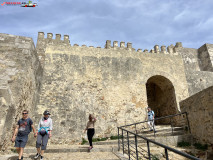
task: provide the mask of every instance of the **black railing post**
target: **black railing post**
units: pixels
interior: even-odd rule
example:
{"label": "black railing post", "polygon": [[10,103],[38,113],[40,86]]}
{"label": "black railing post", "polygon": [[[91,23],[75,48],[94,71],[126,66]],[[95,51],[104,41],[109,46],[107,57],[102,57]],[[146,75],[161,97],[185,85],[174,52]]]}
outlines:
{"label": "black railing post", "polygon": [[151,160],[151,156],[150,152],[149,141],[147,141],[147,145],[148,153],[149,160]]}
{"label": "black railing post", "polygon": [[119,126],[118,128],[118,151],[120,151],[120,145],[119,132]]}
{"label": "black railing post", "polygon": [[135,132],[137,135],[136,123],[135,125]]}
{"label": "black railing post", "polygon": [[153,127],[152,125],[154,133],[154,138],[155,136],[155,120],[153,118]]}
{"label": "black railing post", "polygon": [[121,127],[122,131],[122,141],[123,151],[123,155],[124,153],[124,138],[123,133],[123,129]]}
{"label": "black railing post", "polygon": [[189,132],[191,135],[191,131],[189,122],[188,118],[188,114],[189,113],[185,112],[187,120],[187,121]]}
{"label": "black railing post", "polygon": [[[165,149],[166,159],[169,160],[168,151],[168,150],[172,152],[182,156],[183,157],[193,160],[200,160],[200,159],[196,157],[186,153],[182,152],[170,147],[155,141],[151,139],[149,139],[141,135],[138,135],[131,131],[129,131],[123,128],[124,127],[130,126],[132,125],[136,125],[136,124],[148,122],[149,121],[145,121],[137,123],[136,123],[129,125],[118,127],[118,135],[120,134],[119,131],[120,133],[119,129],[121,129],[122,133],[122,139],[123,153],[123,155],[125,150],[124,145],[124,132],[127,132],[127,136],[128,150],[129,159],[131,159],[132,151],[131,153],[130,147],[131,147],[129,138],[129,134],[135,135],[136,154],[136,156],[135,158],[140,158],[139,153],[143,154],[142,155],[144,154],[138,151],[138,148],[140,148],[138,144],[138,138],[142,138],[142,139],[147,141],[148,156],[149,158],[147,159],[151,160],[152,158],[152,157],[149,144],[150,143],[154,144],[161,147]],[[187,121],[188,125],[188,128],[191,134],[191,132],[188,117],[188,113],[186,112],[184,112],[179,114],[167,116],[160,118],[156,118],[156,120],[173,117],[179,115],[186,114]],[[120,139],[119,142],[120,143],[121,143]],[[143,148],[142,150],[144,151]],[[154,130],[155,132],[155,129]]]}
{"label": "black railing post", "polygon": [[128,152],[129,160],[130,160],[130,153],[129,140],[129,134],[127,130],[127,136],[128,148]]}
{"label": "black railing post", "polygon": [[170,116],[170,122],[172,130],[172,135],[174,135],[173,132],[173,126],[172,121]]}
{"label": "black railing post", "polygon": [[169,160],[168,155],[168,151],[165,147],[165,150],[166,160]]}
{"label": "black railing post", "polygon": [[135,135],[135,142],[136,154],[136,159],[138,160],[138,150],[137,146],[138,144],[137,139],[137,135]]}

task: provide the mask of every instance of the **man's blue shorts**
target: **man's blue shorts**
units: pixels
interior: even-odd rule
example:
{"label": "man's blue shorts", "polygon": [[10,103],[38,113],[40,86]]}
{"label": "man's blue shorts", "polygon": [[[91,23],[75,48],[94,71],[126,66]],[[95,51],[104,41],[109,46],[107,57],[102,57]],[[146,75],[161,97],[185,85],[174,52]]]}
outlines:
{"label": "man's blue shorts", "polygon": [[17,136],[15,142],[15,146],[13,147],[24,148],[28,140],[28,135],[23,135],[25,136]]}

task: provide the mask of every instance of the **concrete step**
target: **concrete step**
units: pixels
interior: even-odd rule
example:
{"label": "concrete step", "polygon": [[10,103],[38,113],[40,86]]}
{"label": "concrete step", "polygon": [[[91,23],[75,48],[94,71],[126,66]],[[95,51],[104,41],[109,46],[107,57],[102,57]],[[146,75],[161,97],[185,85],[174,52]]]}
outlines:
{"label": "concrete step", "polygon": [[[117,151],[118,149],[118,145],[94,145],[94,148],[91,150],[89,150],[89,146],[83,145],[50,145],[52,146],[47,146],[47,150],[44,152],[49,153],[63,153],[80,152],[108,152]],[[29,154],[30,153],[34,153],[35,155],[36,151],[36,148],[34,147],[26,147],[24,152]]]}
{"label": "concrete step", "polygon": [[[88,153],[82,152],[75,152],[71,153],[44,153],[44,159],[47,160],[119,160],[118,156],[111,152],[92,152]],[[18,157],[17,154],[14,154],[10,155],[0,156],[0,160],[17,160]],[[24,160],[34,160],[34,158],[35,154],[28,154],[24,153]]]}
{"label": "concrete step", "polygon": [[[155,157],[161,160],[162,158],[162,160],[166,158],[165,153],[165,152],[164,148],[157,146],[153,146],[155,147],[150,147],[150,153],[153,158],[152,159],[154,159],[154,157]],[[147,147],[138,147],[138,157],[142,159],[148,159],[148,154]],[[188,160],[188,159],[182,156],[170,151],[168,151],[168,155],[170,160]],[[136,160],[136,154],[135,150],[130,148],[130,155],[131,153],[130,157],[132,160]],[[180,148],[173,146],[172,148],[176,149],[182,152],[187,152],[187,149]],[[124,151],[125,158],[126,157],[128,157],[128,151],[127,146]],[[121,154],[124,152],[120,152]]]}
{"label": "concrete step", "polygon": [[[96,145],[94,146],[99,145],[118,145],[118,140],[109,140],[105,141],[93,142],[93,145]],[[142,140],[138,140],[138,143],[142,143],[146,144],[146,141],[141,139]],[[129,143],[135,143],[135,140],[133,139],[128,140],[131,142]],[[89,143],[88,142],[83,145],[88,145]],[[120,139],[120,144],[122,141],[122,139]]]}
{"label": "concrete step", "polygon": [[[154,137],[155,136],[147,137],[147,138],[154,141],[164,144],[168,146],[177,146],[178,142],[183,142],[181,141],[190,142],[192,141],[192,136],[190,134],[186,134],[186,135],[169,136],[164,136],[166,137],[161,136],[157,137],[158,136]],[[144,139],[140,138],[138,138],[139,143],[146,143],[146,141]],[[124,137],[124,143],[127,143],[127,137]],[[134,142],[134,137],[131,137],[128,139]],[[153,143],[150,143],[150,145],[153,145]]]}
{"label": "concrete step", "polygon": [[[182,142],[183,141],[187,142],[191,142],[192,138],[193,137],[189,134],[184,134],[186,135],[171,136],[167,136],[163,137],[163,136],[158,137],[156,136],[157,137],[151,136],[153,137],[146,137],[152,140],[166,145],[171,147],[172,146],[177,146],[178,142]],[[118,140],[109,140],[105,141],[93,142],[94,146],[107,145],[111,145],[118,146]],[[138,145],[145,146],[147,145],[147,141],[141,138],[136,139],[138,140]],[[129,143],[135,145],[135,137],[131,137],[133,136],[129,137]],[[124,144],[127,144],[127,137],[124,137]],[[152,143],[150,143],[150,146],[156,146]],[[121,138],[120,141],[120,145],[121,147],[122,140]],[[88,145],[88,143],[84,144],[87,145]]]}
{"label": "concrete step", "polygon": [[[173,127],[173,129],[170,125],[170,127],[165,127],[155,126],[155,131],[156,129],[157,133],[171,133],[172,135],[172,129],[174,133],[175,132],[178,132],[176,131],[181,132],[181,130],[184,134],[185,133],[187,132],[183,129],[185,128],[179,127]],[[144,134],[149,134],[147,135],[152,134],[153,134],[153,131],[149,131],[149,129],[147,128],[138,128],[137,126],[137,133]],[[134,132],[135,134],[135,128],[128,128],[128,130]]]}
{"label": "concrete step", "polygon": [[[173,133],[171,132],[161,132],[157,131],[155,134],[155,137],[159,137],[174,136],[182,135],[187,134],[185,132],[181,131],[174,131]],[[148,138],[150,137],[153,137],[154,136],[154,132],[149,132],[151,133],[139,133],[137,134]]]}

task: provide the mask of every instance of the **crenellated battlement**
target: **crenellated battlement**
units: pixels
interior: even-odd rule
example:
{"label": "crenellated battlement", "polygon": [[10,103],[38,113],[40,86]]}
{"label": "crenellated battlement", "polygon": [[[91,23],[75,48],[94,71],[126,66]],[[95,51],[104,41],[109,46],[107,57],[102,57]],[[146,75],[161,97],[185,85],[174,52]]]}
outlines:
{"label": "crenellated battlement", "polygon": [[[146,49],[145,48],[143,52],[142,49],[139,48],[137,51],[138,52],[148,53],[167,54],[177,55],[178,54],[177,52],[177,48],[182,48],[182,44],[181,42],[177,42],[175,46],[171,45],[167,47],[164,45],[160,47],[158,46],[160,45],[155,45],[153,49],[150,50],[150,52]],[[132,47],[132,43],[128,42],[127,43],[125,47],[125,42],[120,42],[120,47],[118,47],[118,41],[113,41],[113,46],[111,46],[111,40],[107,40],[105,45],[105,49],[125,49],[131,51],[135,51],[134,47],[133,49]]]}
{"label": "crenellated battlement", "polygon": [[[149,51],[146,49],[143,50],[140,48],[136,50],[132,47],[132,43],[130,42],[125,43],[124,41],[119,42],[117,41],[106,40],[106,41],[105,45],[103,49],[116,50],[125,50],[130,52],[134,52],[142,54],[163,54],[178,55],[178,49],[182,48],[182,44],[181,42],[177,42],[175,45],[171,45],[167,47],[164,45],[161,46],[157,45],[156,45]],[[84,44],[80,46],[79,44],[73,44],[73,46],[70,44],[69,35],[64,35],[64,37],[62,40],[61,34],[55,34],[55,39],[53,39],[53,33],[47,33],[47,37],[45,39],[45,35],[44,32],[38,32],[38,38],[37,45],[37,49],[39,49],[43,50],[42,52],[44,52],[44,49],[46,46],[48,44],[56,46],[58,45],[61,46],[67,46],[77,48],[81,47],[84,48],[88,48],[93,49],[91,48],[97,49],[101,49],[101,47],[100,46],[96,47],[92,46],[87,46]],[[120,45],[117,44],[121,43],[120,44]]]}
{"label": "crenellated battlement", "polygon": [[53,33],[47,33],[47,38],[45,38],[45,36],[44,32],[38,32],[38,41],[46,41],[48,43],[59,43],[70,44],[69,35],[64,35],[63,41],[61,38],[61,34],[55,34],[55,39],[53,39]]}

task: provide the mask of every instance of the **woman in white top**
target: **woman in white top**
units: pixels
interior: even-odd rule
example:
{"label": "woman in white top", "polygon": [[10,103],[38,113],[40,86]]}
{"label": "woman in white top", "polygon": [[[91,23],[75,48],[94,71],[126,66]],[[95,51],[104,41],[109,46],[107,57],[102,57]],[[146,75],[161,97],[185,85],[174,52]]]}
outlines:
{"label": "woman in white top", "polygon": [[92,149],[93,147],[92,143],[92,139],[95,133],[94,125],[96,121],[96,119],[94,116],[93,117],[91,113],[89,116],[89,121],[87,123],[87,127],[86,125],[85,131],[85,133],[87,129],[87,135],[90,146],[89,149]]}
{"label": "woman in white top", "polygon": [[43,113],[44,117],[42,117],[39,123],[38,128],[38,132],[37,139],[36,143],[37,153],[35,157],[37,159],[40,155],[40,160],[44,160],[43,159],[44,150],[46,150],[46,145],[47,147],[48,140],[52,135],[51,133],[53,125],[52,124],[52,119],[48,116],[50,115],[49,111],[46,111]]}

